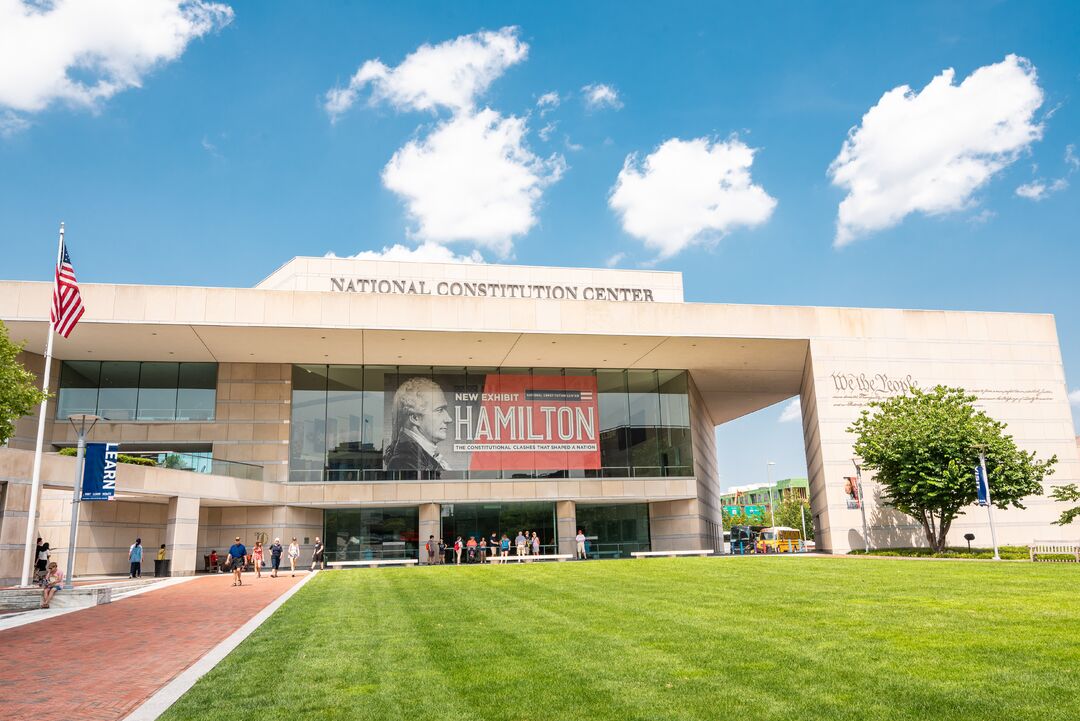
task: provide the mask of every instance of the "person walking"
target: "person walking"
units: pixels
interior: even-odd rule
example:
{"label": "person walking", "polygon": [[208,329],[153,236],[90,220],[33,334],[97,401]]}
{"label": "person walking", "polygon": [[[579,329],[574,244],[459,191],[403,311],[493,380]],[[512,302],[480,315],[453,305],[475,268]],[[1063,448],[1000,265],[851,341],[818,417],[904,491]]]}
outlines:
{"label": "person walking", "polygon": [[271,557],[271,577],[275,578],[278,576],[283,548],[280,538],[275,538],[270,547]]}
{"label": "person walking", "polygon": [[34,581],[35,585],[41,583],[47,575],[47,569],[50,553],[50,544],[39,537],[37,541],[35,552],[35,566]]}
{"label": "person walking", "polygon": [[41,608],[48,609],[50,606],[51,601],[57,592],[62,589],[64,576],[63,572],[59,570],[56,562],[49,562],[46,568],[46,574],[42,583],[42,597]]}
{"label": "person walking", "polygon": [[320,566],[320,570],[325,570],[325,566],[324,553],[325,549],[320,537],[316,536],[314,545],[311,566],[311,570],[314,571],[317,564]]}
{"label": "person walking", "polygon": [[300,547],[295,536],[293,537],[288,550],[288,554],[291,570],[291,575],[295,578],[295,573],[296,563],[300,555]]}
{"label": "person walking", "polygon": [[242,574],[247,554],[247,549],[241,542],[240,537],[236,537],[234,543],[229,549],[226,563],[230,568],[233,573],[234,578],[233,587],[242,586]]}
{"label": "person walking", "polygon": [[586,538],[581,529],[579,529],[575,537],[576,545],[576,558],[579,560],[584,560],[586,556],[585,544]]}
{"label": "person walking", "polygon": [[129,578],[141,578],[141,565],[143,552],[143,548],[141,544],[141,538],[136,538],[135,542],[129,549],[129,555],[130,569]]}
{"label": "person walking", "polygon": [[459,535],[455,541],[453,548],[455,557],[455,564],[459,566],[461,561],[462,547],[462,539]]}
{"label": "person walking", "polygon": [[262,541],[257,540],[252,550],[251,559],[254,570],[257,578],[261,578],[261,567],[264,561],[264,551]]}

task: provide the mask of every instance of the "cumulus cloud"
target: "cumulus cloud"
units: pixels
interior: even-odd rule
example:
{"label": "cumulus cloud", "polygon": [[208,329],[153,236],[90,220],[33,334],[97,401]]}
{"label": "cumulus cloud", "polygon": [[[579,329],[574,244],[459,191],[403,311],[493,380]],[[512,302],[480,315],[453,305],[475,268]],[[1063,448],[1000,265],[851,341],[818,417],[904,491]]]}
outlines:
{"label": "cumulus cloud", "polygon": [[782,423],[801,421],[801,406],[800,399],[797,397],[790,400],[783,408],[777,422]]}
{"label": "cumulus cloud", "polygon": [[1040,201],[1053,194],[1065,190],[1068,186],[1068,181],[1063,178],[1059,178],[1048,183],[1042,180],[1033,181],[1029,183],[1018,186],[1015,191],[1016,195],[1025,198],[1036,201]]}
{"label": "cumulus cloud", "polygon": [[1034,119],[1044,95],[1037,82],[1036,71],[1028,60],[1010,54],[1002,62],[978,68],[958,85],[954,85],[954,69],[945,70],[917,93],[905,85],[889,91],[864,115],[860,125],[852,129],[828,171],[834,184],[848,191],[839,208],[834,245],[841,247],[866,234],[893,226],[915,211],[934,216],[968,207],[972,194],[1042,136],[1042,125]]}
{"label": "cumulus cloud", "polygon": [[538,131],[538,136],[541,141],[547,142],[557,127],[557,122],[552,122],[547,124]]}
{"label": "cumulus cloud", "polygon": [[1070,173],[1080,170],[1080,157],[1076,153],[1076,146],[1073,144],[1067,144],[1065,151],[1065,155],[1064,159]]}
{"label": "cumulus cloud", "polygon": [[624,107],[615,88],[606,84],[589,84],[582,87],[582,92],[587,109],[592,110],[597,110],[606,108],[619,109]]}
{"label": "cumulus cloud", "polygon": [[565,168],[565,162],[559,154],[543,160],[530,151],[524,141],[527,128],[524,119],[512,116],[504,117],[494,110],[485,109],[475,114],[460,114],[442,123],[428,136],[412,140],[396,152],[384,169],[382,177],[384,185],[404,199],[409,214],[417,225],[412,236],[427,242],[440,243],[471,241],[491,249],[501,256],[509,255],[513,237],[527,232],[537,222],[536,209],[545,187],[558,180]]}
{"label": "cumulus cloud", "polygon": [[658,251],[660,258],[671,257],[693,243],[721,237],[737,226],[754,227],[768,221],[777,203],[761,186],[753,183],[750,171],[755,151],[735,137],[727,140],[694,139],[687,141],[675,138],[666,141],[641,161],[636,154],[628,155],[609,196],[609,205],[620,217],[623,229]]}
{"label": "cumulus cloud", "polygon": [[0,0],[0,106],[9,109],[0,120],[6,132],[26,127],[26,121],[14,112],[36,113],[57,102],[92,109],[123,90],[141,86],[144,77],[158,65],[178,59],[191,41],[231,23],[233,12],[227,5],[197,0],[57,0],[53,2],[24,2],[20,0]]}
{"label": "cumulus cloud", "polygon": [[377,59],[365,61],[344,87],[333,88],[326,93],[324,107],[333,121],[353,106],[366,86],[371,88],[370,103],[387,102],[398,110],[426,110],[447,109],[456,112],[472,111],[476,101],[507,68],[524,60],[529,46],[518,38],[518,27],[505,27],[497,31],[485,31],[462,36],[436,45],[423,45],[406,57],[398,66],[391,68]]}
{"label": "cumulus cloud", "polygon": [[[469,255],[457,255],[447,247],[432,243],[425,243],[412,248],[399,244],[383,247],[381,251],[368,250],[359,252],[354,255],[343,257],[353,259],[417,262],[450,263],[479,264],[485,262],[480,253],[474,249]],[[335,258],[340,257],[332,252],[327,252],[324,257]]]}
{"label": "cumulus cloud", "polygon": [[607,258],[605,262],[605,266],[610,268],[616,266],[624,260],[626,256],[626,254],[622,252],[618,252]]}

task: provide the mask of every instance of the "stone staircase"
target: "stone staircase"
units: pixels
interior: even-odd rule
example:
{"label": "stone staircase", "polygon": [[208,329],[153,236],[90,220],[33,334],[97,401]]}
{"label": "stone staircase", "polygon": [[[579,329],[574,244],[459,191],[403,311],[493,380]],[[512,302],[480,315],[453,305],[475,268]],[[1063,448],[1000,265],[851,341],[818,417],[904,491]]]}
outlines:
{"label": "stone staircase", "polygon": [[[54,598],[50,608],[82,608],[116,601],[165,578],[147,578],[145,579],[119,579],[113,582],[105,581],[88,585],[77,586],[73,589],[60,591]],[[41,590],[37,588],[0,588],[0,612],[25,611],[39,608],[41,599]]]}

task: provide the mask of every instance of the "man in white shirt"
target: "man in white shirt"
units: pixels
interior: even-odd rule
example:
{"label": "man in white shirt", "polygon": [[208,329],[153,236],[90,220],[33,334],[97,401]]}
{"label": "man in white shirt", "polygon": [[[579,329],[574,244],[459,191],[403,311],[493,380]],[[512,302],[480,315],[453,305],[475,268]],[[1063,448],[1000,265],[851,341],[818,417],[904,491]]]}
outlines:
{"label": "man in white shirt", "polygon": [[575,538],[576,544],[576,558],[580,560],[586,559],[586,555],[585,546],[586,538],[581,529],[579,529]]}

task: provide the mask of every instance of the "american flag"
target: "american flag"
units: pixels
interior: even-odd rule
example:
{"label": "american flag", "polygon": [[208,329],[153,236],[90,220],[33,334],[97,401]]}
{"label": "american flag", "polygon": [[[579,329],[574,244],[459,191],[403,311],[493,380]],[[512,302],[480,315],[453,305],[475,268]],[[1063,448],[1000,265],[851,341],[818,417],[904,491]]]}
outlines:
{"label": "american flag", "polygon": [[54,330],[65,338],[69,337],[75,326],[85,312],[74,270],[64,242],[61,253],[61,261],[56,268],[52,310],[51,317]]}

